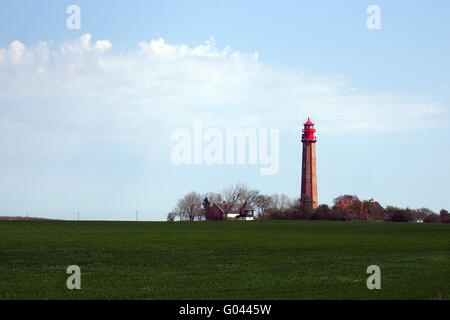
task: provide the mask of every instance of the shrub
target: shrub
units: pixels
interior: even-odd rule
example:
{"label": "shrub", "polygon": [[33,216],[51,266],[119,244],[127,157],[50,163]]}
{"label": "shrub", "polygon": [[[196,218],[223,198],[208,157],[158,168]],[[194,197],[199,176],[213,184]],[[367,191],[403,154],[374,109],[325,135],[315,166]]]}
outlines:
{"label": "shrub", "polygon": [[263,218],[263,219],[274,220],[279,220],[286,219],[287,217],[286,212],[284,212],[280,210],[275,210],[268,212]]}
{"label": "shrub", "polygon": [[409,222],[414,220],[414,214],[413,210],[409,209],[410,208],[403,209],[395,207],[389,206],[388,206],[386,210],[387,210],[388,216],[386,220],[388,221],[395,222]]}
{"label": "shrub", "polygon": [[322,204],[315,210],[313,215],[311,215],[311,218],[314,217],[314,219],[319,220],[332,220],[332,213],[330,208],[326,204]]}
{"label": "shrub", "polygon": [[447,210],[443,209],[440,212],[439,221],[442,223],[450,223],[450,214]]}
{"label": "shrub", "polygon": [[169,212],[167,216],[167,222],[173,222],[175,221],[176,213],[172,212]]}
{"label": "shrub", "polygon": [[438,223],[439,221],[439,216],[436,214],[429,214],[431,215],[427,215],[423,220],[424,223]]}
{"label": "shrub", "polygon": [[358,200],[353,199],[346,208],[337,207],[331,208],[324,203],[315,209],[307,206],[303,206],[298,202],[293,206],[288,209],[282,210],[273,210],[269,211],[264,219],[275,220],[337,220],[341,221],[358,220],[376,220],[383,219],[384,221],[401,222],[409,222],[419,220],[423,220],[423,222],[443,222],[450,223],[450,213],[442,209],[439,216],[428,209],[424,208],[413,210],[409,208],[404,209],[392,206],[388,206],[385,210],[379,205],[380,209],[372,214],[368,209],[374,209],[367,205],[368,202],[364,203]]}

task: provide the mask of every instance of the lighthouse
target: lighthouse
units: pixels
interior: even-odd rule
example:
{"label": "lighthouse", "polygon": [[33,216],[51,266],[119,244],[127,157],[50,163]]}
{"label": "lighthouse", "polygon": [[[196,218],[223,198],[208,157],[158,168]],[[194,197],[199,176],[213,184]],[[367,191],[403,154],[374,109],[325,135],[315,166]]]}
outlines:
{"label": "lighthouse", "polygon": [[313,124],[308,117],[308,121],[304,123],[302,138],[303,149],[302,152],[302,168],[301,191],[301,201],[302,205],[306,206],[310,206],[313,208],[318,208],[317,185],[316,160],[316,148],[315,146],[317,139],[315,135],[314,122]]}

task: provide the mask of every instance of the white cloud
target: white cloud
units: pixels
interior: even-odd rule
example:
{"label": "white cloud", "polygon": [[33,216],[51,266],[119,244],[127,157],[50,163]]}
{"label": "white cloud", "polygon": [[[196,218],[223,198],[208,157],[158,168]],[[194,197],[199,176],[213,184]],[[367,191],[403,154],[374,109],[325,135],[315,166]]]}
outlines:
{"label": "white cloud", "polygon": [[26,50],[26,48],[24,44],[23,44],[19,41],[13,41],[10,46],[8,51],[8,55],[10,60],[13,64],[18,64],[21,62],[22,58],[23,57]]}
{"label": "white cloud", "polygon": [[100,41],[96,41],[95,46],[96,49],[100,51],[104,51],[110,49],[112,47],[111,43],[107,40],[98,40]]}
{"label": "white cloud", "polygon": [[20,123],[20,126],[2,125],[1,130],[21,130],[35,136],[42,132],[50,133],[57,132],[59,136],[79,134],[90,140],[91,136],[116,138],[127,142],[127,139],[143,141],[149,137],[160,136],[157,131],[163,127],[174,129],[181,126],[191,126],[194,120],[201,120],[206,124],[220,128],[233,127],[259,127],[297,130],[305,115],[312,115],[321,125],[321,130],[345,129],[350,130],[390,130],[443,124],[448,118],[439,119],[442,114],[447,114],[448,109],[431,97],[371,93],[360,93],[350,81],[319,75],[306,74],[302,72],[271,67],[260,62],[257,53],[243,53],[227,47],[222,50],[216,49],[214,38],[193,48],[183,44],[176,45],[168,44],[162,38],[139,43],[136,49],[128,51],[120,51],[107,40],[98,40],[92,46],[92,35],[86,34],[77,39],[66,41],[57,47],[49,47],[48,43],[42,42],[28,48],[19,41],[13,41],[9,47],[0,50],[0,122],[4,124]]}

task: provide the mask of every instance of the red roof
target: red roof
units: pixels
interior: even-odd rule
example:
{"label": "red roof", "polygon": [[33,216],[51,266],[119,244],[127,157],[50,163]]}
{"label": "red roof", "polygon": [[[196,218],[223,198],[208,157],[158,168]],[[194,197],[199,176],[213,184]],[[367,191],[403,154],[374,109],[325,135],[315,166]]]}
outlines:
{"label": "red roof", "polygon": [[308,121],[303,124],[306,126],[312,126],[315,124],[308,119]]}

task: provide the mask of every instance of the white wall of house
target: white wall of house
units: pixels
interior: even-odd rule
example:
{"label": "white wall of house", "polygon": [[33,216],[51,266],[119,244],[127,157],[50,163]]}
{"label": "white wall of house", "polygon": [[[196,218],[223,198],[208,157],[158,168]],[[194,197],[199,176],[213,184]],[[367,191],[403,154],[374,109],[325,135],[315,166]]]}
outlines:
{"label": "white wall of house", "polygon": [[227,219],[236,219],[236,218],[240,220],[246,221],[250,221],[255,219],[254,218],[253,216],[245,217],[237,217],[241,214],[237,213],[228,213],[227,215]]}
{"label": "white wall of house", "polygon": [[254,217],[240,217],[239,220],[245,221],[249,221],[254,220]]}

